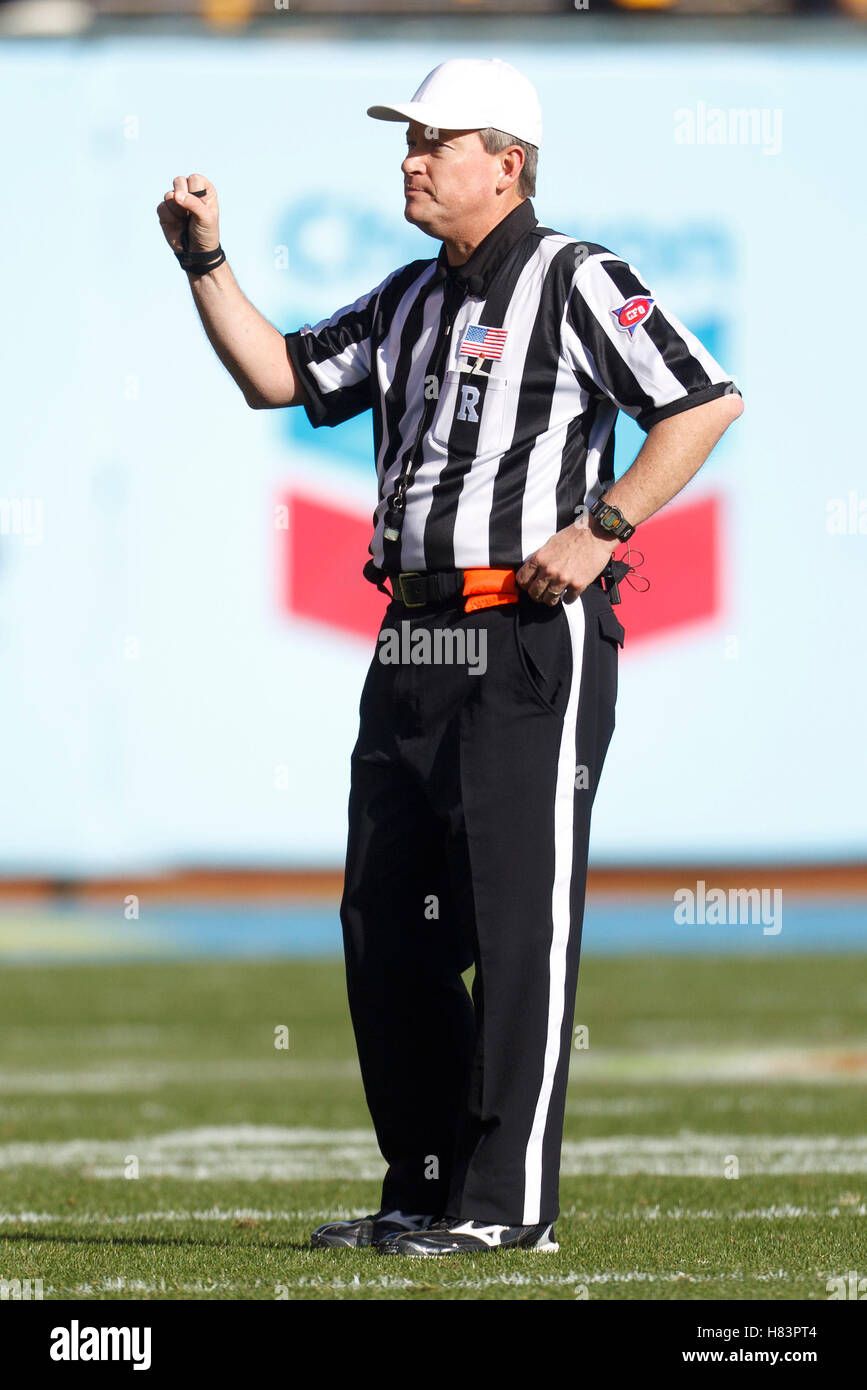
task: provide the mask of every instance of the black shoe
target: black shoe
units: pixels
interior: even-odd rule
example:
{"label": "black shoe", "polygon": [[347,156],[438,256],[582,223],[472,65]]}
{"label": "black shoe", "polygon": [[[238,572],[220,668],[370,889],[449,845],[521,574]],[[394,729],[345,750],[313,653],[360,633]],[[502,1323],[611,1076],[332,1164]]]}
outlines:
{"label": "black shoe", "polygon": [[378,1243],[380,1253],[419,1257],[432,1257],[456,1254],[486,1252],[496,1249],[518,1249],[554,1253],[560,1249],[555,1237],[553,1224],[509,1226],[464,1220],[453,1221],[439,1220],[424,1230],[399,1232]]}
{"label": "black shoe", "polygon": [[398,1210],[387,1212],[381,1210],[375,1214],[355,1219],[330,1221],[315,1229],[311,1235],[311,1245],[315,1247],[354,1248],[377,1246],[384,1240],[396,1235],[423,1231],[436,1219],[430,1215],[408,1215]]}

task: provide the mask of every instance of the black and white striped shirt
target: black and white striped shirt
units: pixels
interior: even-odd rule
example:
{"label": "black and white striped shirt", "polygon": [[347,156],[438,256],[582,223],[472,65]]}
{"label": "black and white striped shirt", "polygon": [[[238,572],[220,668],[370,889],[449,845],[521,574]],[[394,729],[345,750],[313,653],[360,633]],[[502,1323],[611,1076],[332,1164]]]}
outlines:
{"label": "black and white striped shirt", "polygon": [[[576,507],[592,504],[613,480],[614,424],[621,409],[646,430],[661,419],[736,389],[731,377],[672,313],[662,308],[633,266],[609,250],[539,225],[531,201],[525,200],[495,227],[462,266],[449,267],[443,245],[436,259],[417,260],[394,271],[370,292],[318,323],[284,335],[291,361],[311,400],[306,412],[313,426],[336,425],[371,408],[379,495],[369,551],[377,567],[389,573],[477,567],[514,567],[575,518]],[[389,539],[384,519],[389,500],[409,469],[398,540]],[[503,330],[484,335],[477,328]]]}

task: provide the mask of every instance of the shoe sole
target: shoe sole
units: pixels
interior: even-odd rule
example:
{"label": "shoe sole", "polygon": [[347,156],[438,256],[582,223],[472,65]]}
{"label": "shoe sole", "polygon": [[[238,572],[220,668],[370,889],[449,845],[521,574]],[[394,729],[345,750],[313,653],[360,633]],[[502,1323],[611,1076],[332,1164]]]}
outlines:
{"label": "shoe sole", "polygon": [[377,1248],[398,1232],[392,1232],[385,1236],[361,1240],[351,1240],[342,1238],[338,1232],[331,1236],[326,1236],[313,1233],[310,1238],[310,1244],[312,1248],[363,1249]]}
{"label": "shoe sole", "polygon": [[559,1249],[559,1245],[555,1243],[538,1247],[492,1247],[488,1250],[458,1251],[446,1250],[434,1252],[398,1252],[386,1251],[381,1247],[373,1247],[381,1253],[390,1255],[397,1252],[399,1258],[427,1260],[431,1259],[452,1258],[469,1255],[473,1257],[480,1254],[487,1253],[494,1249],[528,1255],[543,1253],[556,1253]]}
{"label": "shoe sole", "polygon": [[434,1259],[454,1256],[486,1254],[494,1251],[525,1254],[548,1253],[557,1253],[560,1248],[558,1241],[546,1240],[533,1246],[508,1245],[488,1247],[464,1251],[444,1250],[423,1252],[413,1251],[395,1251],[385,1248],[386,1243],[380,1243],[374,1247],[379,1253],[390,1254],[397,1254],[402,1258]]}

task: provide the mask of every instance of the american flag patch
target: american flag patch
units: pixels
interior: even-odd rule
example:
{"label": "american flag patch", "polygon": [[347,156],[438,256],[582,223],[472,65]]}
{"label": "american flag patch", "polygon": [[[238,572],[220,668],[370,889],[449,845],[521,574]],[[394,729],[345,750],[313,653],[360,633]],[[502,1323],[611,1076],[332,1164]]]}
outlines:
{"label": "american flag patch", "polygon": [[508,330],[480,325],[471,325],[466,330],[459,348],[459,355],[463,355],[497,360],[501,359],[507,336]]}

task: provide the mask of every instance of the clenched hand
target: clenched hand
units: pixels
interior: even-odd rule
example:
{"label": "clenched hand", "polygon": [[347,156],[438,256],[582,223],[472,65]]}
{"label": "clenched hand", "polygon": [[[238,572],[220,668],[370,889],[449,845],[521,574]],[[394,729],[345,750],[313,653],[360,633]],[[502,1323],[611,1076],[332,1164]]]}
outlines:
{"label": "clenched hand", "polygon": [[[173,190],[166,192],[156,211],[166,240],[175,254],[183,249],[182,239],[185,228],[188,232],[188,250],[195,252],[216,251],[220,243],[219,208],[216,189],[204,176],[195,173],[188,176],[176,176],[173,180]],[[200,193],[205,196],[192,196]]]}

